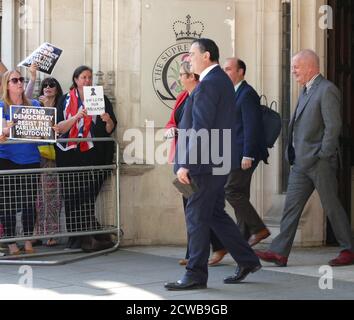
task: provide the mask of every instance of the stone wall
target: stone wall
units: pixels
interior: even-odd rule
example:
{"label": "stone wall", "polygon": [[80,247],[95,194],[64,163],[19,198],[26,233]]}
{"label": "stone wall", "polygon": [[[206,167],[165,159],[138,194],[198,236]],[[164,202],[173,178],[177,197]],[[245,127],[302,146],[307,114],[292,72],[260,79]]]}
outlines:
{"label": "stone wall", "polygon": [[[87,64],[93,67],[95,74],[99,71],[104,73],[103,78],[95,79],[102,82],[110,96],[115,98],[115,110],[118,120],[118,128],[116,135],[122,150],[127,143],[123,141],[123,136],[127,129],[136,128],[144,134],[145,129],[144,116],[147,107],[142,99],[142,80],[144,76],[142,71],[147,65],[141,66],[144,61],[142,43],[146,42],[142,37],[143,10],[155,9],[160,0],[28,0],[27,4],[31,7],[33,19],[31,28],[20,29],[14,22],[19,16],[18,8],[10,1],[4,0],[4,6],[13,10],[4,17],[5,21],[15,20],[3,27],[3,54],[9,63],[20,61],[43,42],[48,41],[64,49],[64,54],[53,74],[62,84],[65,91],[69,89],[73,69],[82,64]],[[176,191],[171,184],[173,177],[171,165],[156,165],[152,166],[123,166],[120,189],[120,211],[122,227],[125,233],[122,245],[157,244],[183,244],[186,240],[185,228],[181,196]],[[247,81],[261,94],[267,95],[268,99],[280,102],[281,82],[281,0],[224,0],[217,3],[224,6],[226,21],[230,30],[230,38],[221,42],[221,47],[231,48],[223,50],[222,58],[231,55],[237,55],[247,63]],[[278,231],[285,196],[280,193],[281,167],[281,148],[279,142],[270,151],[270,165],[259,165],[252,182],[251,200],[260,214],[271,227],[274,236]],[[318,8],[325,0],[301,1],[291,0],[292,10],[292,53],[296,52],[302,48],[311,48],[320,53],[323,72],[326,52],[324,32],[317,27]],[[318,198],[315,193],[305,210],[297,239],[298,244],[307,245],[322,244],[324,238],[325,222]],[[171,13],[171,7],[180,12],[183,3],[187,13],[189,5],[203,5],[204,19],[209,21],[213,19],[214,10],[204,10],[206,5],[214,6],[216,2],[209,0],[191,0],[185,1],[168,0],[170,9],[160,9],[162,15]],[[169,112],[163,111],[157,107],[155,117],[159,119],[159,127],[163,125],[161,118],[167,118]],[[298,86],[292,83],[292,110],[295,109],[298,92]],[[156,34],[152,36],[151,46],[159,46],[164,40],[159,38],[159,31],[156,26]],[[218,26],[209,25],[209,33],[218,42]],[[14,43],[14,47],[5,47],[4,43]],[[161,45],[161,52],[166,48]]]}

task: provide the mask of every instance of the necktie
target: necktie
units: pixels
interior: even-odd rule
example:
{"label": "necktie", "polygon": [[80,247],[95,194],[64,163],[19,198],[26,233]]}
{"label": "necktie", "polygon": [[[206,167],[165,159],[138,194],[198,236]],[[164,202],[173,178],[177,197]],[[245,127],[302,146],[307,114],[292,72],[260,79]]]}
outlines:
{"label": "necktie", "polygon": [[307,95],[307,89],[306,84],[303,88],[303,94],[306,95]]}

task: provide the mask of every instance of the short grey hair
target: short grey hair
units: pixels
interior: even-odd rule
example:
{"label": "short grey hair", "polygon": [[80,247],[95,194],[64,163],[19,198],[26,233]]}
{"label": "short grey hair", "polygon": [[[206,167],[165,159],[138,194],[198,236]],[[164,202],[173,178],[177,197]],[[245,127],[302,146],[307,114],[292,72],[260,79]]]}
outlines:
{"label": "short grey hair", "polygon": [[298,52],[298,53],[294,55],[294,58],[297,57],[299,58],[313,61],[316,67],[320,68],[320,59],[319,57],[313,50],[309,49],[305,49]]}

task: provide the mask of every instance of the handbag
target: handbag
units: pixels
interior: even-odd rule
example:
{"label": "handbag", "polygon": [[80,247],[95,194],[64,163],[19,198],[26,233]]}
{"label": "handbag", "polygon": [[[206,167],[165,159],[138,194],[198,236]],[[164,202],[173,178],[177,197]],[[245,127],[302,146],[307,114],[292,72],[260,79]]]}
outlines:
{"label": "handbag", "polygon": [[41,157],[51,160],[55,160],[55,152],[54,145],[50,144],[46,145],[44,145],[38,146],[38,147]]}

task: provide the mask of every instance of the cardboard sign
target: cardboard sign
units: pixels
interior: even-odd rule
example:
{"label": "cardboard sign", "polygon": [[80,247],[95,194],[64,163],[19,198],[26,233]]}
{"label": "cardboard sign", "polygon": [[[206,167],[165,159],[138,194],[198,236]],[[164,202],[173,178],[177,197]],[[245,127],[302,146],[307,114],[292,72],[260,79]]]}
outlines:
{"label": "cardboard sign", "polygon": [[17,140],[31,141],[42,142],[56,142],[56,133],[52,128],[56,123],[56,108],[33,107],[31,106],[10,106],[10,119],[14,124],[10,131],[10,139]]}
{"label": "cardboard sign", "polygon": [[18,66],[30,67],[33,62],[37,63],[38,69],[37,70],[50,75],[51,74],[63,51],[64,50],[60,49],[49,43],[44,43],[38,48],[28,57],[24,61],[20,62]]}
{"label": "cardboard sign", "polygon": [[104,94],[103,87],[101,86],[96,86],[94,87],[84,87],[84,101],[85,109],[87,109],[87,114],[90,115],[101,115],[105,113],[105,107]]}

